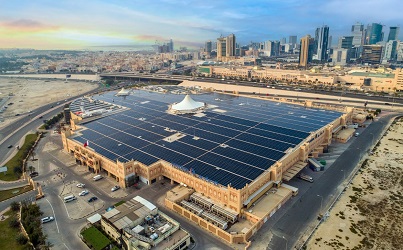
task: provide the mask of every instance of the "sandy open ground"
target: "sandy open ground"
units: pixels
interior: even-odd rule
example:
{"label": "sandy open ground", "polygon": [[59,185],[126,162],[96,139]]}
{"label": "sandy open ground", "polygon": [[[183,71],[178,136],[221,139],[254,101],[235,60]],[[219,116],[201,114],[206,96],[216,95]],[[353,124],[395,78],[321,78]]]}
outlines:
{"label": "sandy open ground", "polygon": [[312,237],[307,248],[311,250],[330,249],[403,249],[403,152],[403,117],[397,122],[390,127],[374,150],[372,155],[368,156],[359,172],[354,178],[351,183],[335,205],[326,221],[321,224]]}
{"label": "sandy open ground", "polygon": [[[66,98],[80,94],[94,89],[97,87],[97,83],[93,83],[73,80],[69,79],[66,83],[63,79],[57,80],[53,79],[45,80],[32,80],[34,79],[0,77],[0,99],[5,100],[2,102],[7,107],[2,114],[0,112],[0,128],[12,121],[19,118],[16,114],[24,115],[28,115],[28,112],[46,104],[59,101],[62,103]],[[14,103],[11,105],[7,105],[10,103]]]}

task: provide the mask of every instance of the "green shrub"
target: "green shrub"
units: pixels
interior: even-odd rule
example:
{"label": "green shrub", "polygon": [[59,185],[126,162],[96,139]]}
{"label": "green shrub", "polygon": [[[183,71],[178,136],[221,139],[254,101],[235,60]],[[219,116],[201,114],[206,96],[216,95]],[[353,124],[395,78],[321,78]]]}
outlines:
{"label": "green shrub", "polygon": [[16,240],[20,245],[25,245],[28,241],[27,237],[21,233],[17,235]]}

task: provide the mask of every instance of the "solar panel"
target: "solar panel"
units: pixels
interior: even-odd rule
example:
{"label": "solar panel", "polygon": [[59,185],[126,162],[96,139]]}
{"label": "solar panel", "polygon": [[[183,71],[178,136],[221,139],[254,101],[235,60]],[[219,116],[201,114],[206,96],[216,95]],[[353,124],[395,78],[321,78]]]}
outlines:
{"label": "solar panel", "polygon": [[[161,159],[187,170],[192,169],[193,173],[206,180],[226,186],[230,184],[233,188],[241,188],[252,181],[285,155],[287,150],[296,146],[313,132],[332,122],[342,114],[338,112],[321,111],[313,109],[255,99],[211,93],[192,96],[195,100],[205,102],[216,107],[204,111],[202,116],[186,115],[174,115],[167,112],[168,106],[173,103],[183,101],[184,95],[169,94],[170,88],[165,86],[169,93],[164,94],[137,90],[132,94],[123,98],[114,96],[112,92],[92,97],[100,100],[130,108],[124,111],[84,124],[85,129],[72,139],[82,143],[90,140],[90,149],[111,160],[128,161],[132,159],[149,165]],[[175,141],[167,141],[163,139],[179,132],[186,135]]]}

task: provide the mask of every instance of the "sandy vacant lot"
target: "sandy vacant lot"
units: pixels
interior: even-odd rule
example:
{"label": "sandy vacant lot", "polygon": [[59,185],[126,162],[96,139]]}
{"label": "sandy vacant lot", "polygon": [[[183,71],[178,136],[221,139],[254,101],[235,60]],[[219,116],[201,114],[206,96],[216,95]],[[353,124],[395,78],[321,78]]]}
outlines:
{"label": "sandy vacant lot", "polygon": [[[63,79],[57,80],[52,79],[46,80],[41,79],[36,80],[16,78],[6,78],[0,77],[0,98],[7,107],[2,114],[0,112],[0,128],[9,122],[18,118],[15,114],[27,115],[29,111],[35,109],[48,103],[59,101],[62,103],[67,97],[74,96],[91,90],[96,88],[98,84],[72,80],[69,79],[66,83]],[[11,105],[7,105],[10,103],[14,103]]]}
{"label": "sandy vacant lot", "polygon": [[321,224],[312,237],[308,245],[307,249],[398,249],[402,249],[403,243],[403,167],[403,117],[400,120],[391,126],[376,147],[373,155],[369,156],[364,162],[360,170],[330,213],[330,217],[325,222]]}

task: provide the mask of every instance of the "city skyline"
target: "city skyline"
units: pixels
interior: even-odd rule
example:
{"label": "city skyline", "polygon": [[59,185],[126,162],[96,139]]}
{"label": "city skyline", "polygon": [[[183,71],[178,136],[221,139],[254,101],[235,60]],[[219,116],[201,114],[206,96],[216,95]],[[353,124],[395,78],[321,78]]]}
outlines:
{"label": "city skyline", "polygon": [[[354,1],[334,0],[324,2],[288,0],[284,1],[256,1],[252,3],[241,1],[200,1],[162,0],[150,2],[141,0],[134,3],[130,1],[120,1],[118,4],[100,0],[80,2],[76,1],[61,1],[56,3],[51,1],[43,0],[32,2],[24,0],[15,2],[11,1],[3,3],[0,18],[0,48],[68,49],[80,49],[92,46],[153,45],[156,41],[163,43],[172,38],[176,46],[187,46],[191,48],[203,47],[204,42],[208,40],[214,40],[221,35],[226,36],[233,33],[237,36],[237,41],[241,44],[245,44],[251,41],[279,40],[283,37],[287,37],[295,35],[299,38],[308,34],[313,35],[316,28],[325,25],[329,25],[329,34],[334,37],[351,35],[351,26],[358,21],[365,25],[379,22],[385,26],[383,30],[387,38],[390,26],[399,26],[403,21],[399,11],[403,7],[403,3],[397,0],[387,0],[383,2],[358,0]],[[332,45],[338,42],[335,38]],[[402,34],[397,38],[402,39]]]}

